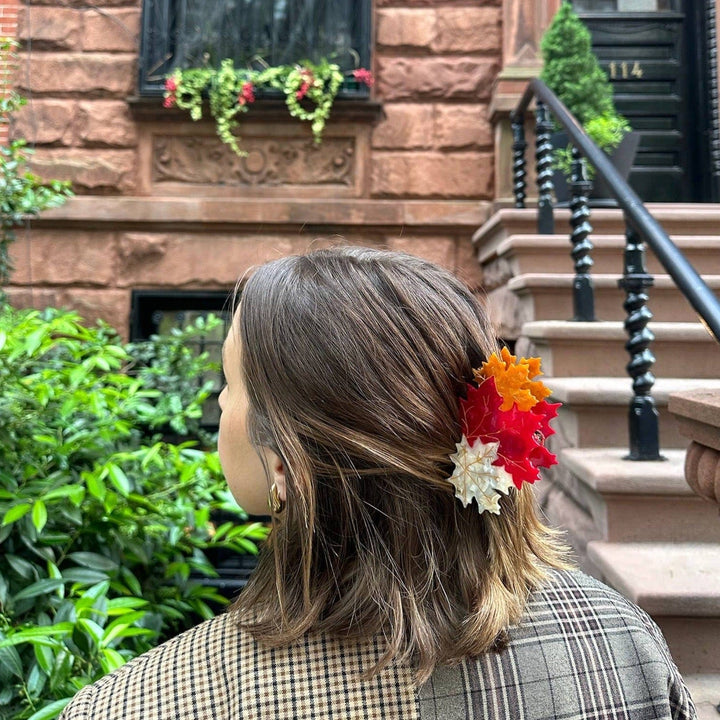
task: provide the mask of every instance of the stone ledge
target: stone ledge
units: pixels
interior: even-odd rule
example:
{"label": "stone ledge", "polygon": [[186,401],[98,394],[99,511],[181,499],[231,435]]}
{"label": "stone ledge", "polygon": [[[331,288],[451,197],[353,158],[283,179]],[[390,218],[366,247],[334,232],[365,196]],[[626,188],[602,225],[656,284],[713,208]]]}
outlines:
{"label": "stone ledge", "polygon": [[[647,203],[646,208],[669,234],[696,235],[711,235],[715,233],[720,222],[720,204],[662,203]],[[473,236],[473,243],[478,250],[487,248],[488,253],[510,235],[530,235],[537,234],[537,207],[529,207],[522,209],[506,207],[499,208],[485,224],[479,227]],[[596,235],[625,234],[625,225],[622,211],[618,209],[594,209],[591,215],[590,221]],[[566,238],[570,235],[569,210],[556,208],[554,212],[555,222],[555,236],[560,235]]]}
{"label": "stone ledge", "polygon": [[654,616],[713,617],[720,615],[720,573],[716,572],[720,564],[720,543],[617,543],[591,542],[588,546],[588,556],[610,584],[629,599]]}
{"label": "stone ledge", "polygon": [[[522,335],[532,339],[568,340],[627,341],[627,333],[622,322],[611,321],[582,322],[555,320],[533,321],[525,323],[522,328]],[[715,342],[701,323],[684,322],[657,322],[651,321],[647,327],[653,332],[656,340],[674,340],[692,342]]]}
{"label": "stone ledge", "polygon": [[225,226],[271,226],[274,231],[281,227],[302,227],[306,230],[311,227],[403,227],[427,230],[458,228],[469,233],[489,215],[490,204],[476,201],[408,200],[351,200],[214,198],[115,196],[77,196],[61,207],[45,211],[40,218],[31,221],[34,227],[56,228],[81,226],[85,229],[108,226],[125,228],[153,226],[153,231],[178,227],[188,230],[194,227]]}
{"label": "stone ledge", "polygon": [[[575,278],[575,273],[525,273],[509,279],[508,288],[514,292],[518,292],[535,288],[572,288]],[[618,282],[623,276],[619,273],[599,273],[591,275],[593,283],[596,289],[602,289],[607,288],[618,289]],[[677,285],[668,274],[654,274],[654,285],[649,289],[650,299],[649,304],[652,305],[652,292],[659,290],[676,289]],[[713,289],[720,289],[720,275],[703,275],[703,279],[708,286]]]}
{"label": "stone ledge", "polygon": [[[677,417],[682,433],[691,439],[696,440],[720,451],[720,393],[707,389],[699,389],[694,391],[674,394],[670,399],[669,410]],[[702,428],[702,438],[696,436],[695,428],[699,426],[708,426]]]}
{"label": "stone ledge", "polygon": [[[187,111],[179,108],[165,109],[162,105],[162,95],[155,97],[146,97],[132,96],[127,98],[126,102],[134,118],[139,121],[151,122],[155,121],[194,124]],[[383,103],[368,99],[353,99],[338,97],[333,104],[331,122],[368,122],[374,125],[384,114]],[[259,98],[252,108],[252,112],[242,118],[242,123],[252,123],[254,119],[263,123],[286,120],[293,123],[301,122],[290,116],[284,100],[271,98]],[[209,110],[209,104],[205,103],[202,114],[206,120],[212,121]]]}
{"label": "stone ledge", "polygon": [[[630,378],[614,377],[560,377],[551,379],[552,400],[572,405],[611,406],[627,406],[633,396]],[[658,378],[653,386],[652,395],[658,406],[667,406],[670,394],[703,388],[720,391],[720,380],[706,379]]]}

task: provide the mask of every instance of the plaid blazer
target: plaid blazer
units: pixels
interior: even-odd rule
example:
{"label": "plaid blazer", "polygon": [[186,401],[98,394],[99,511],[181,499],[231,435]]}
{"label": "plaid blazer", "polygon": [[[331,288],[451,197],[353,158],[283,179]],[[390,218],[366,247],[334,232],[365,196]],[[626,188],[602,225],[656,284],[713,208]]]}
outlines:
{"label": "plaid blazer", "polygon": [[524,620],[509,630],[510,643],[504,650],[437,669],[429,681],[417,690],[412,684],[412,668],[393,665],[368,682],[358,676],[378,659],[383,649],[379,639],[352,643],[314,634],[285,649],[266,649],[236,627],[232,614],[221,615],[167,642],[80,691],[62,714],[60,720],[200,720],[245,718],[316,719],[478,720],[482,718],[538,720],[683,719],[696,717],[694,706],[658,628],[642,610],[599,582],[579,572],[551,572],[551,581],[531,597]]}

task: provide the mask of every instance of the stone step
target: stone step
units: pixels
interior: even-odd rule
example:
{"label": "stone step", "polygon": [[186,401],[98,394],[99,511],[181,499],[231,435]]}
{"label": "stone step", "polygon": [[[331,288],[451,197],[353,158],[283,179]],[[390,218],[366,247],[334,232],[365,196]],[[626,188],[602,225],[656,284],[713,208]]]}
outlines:
{"label": "stone step", "polygon": [[[568,447],[628,447],[628,407],[633,396],[630,378],[614,377],[556,377],[546,382],[552,391],[552,401],[563,403],[554,426],[558,432],[549,439],[554,450]],[[685,448],[689,441],[679,434],[676,421],[667,411],[669,393],[695,389],[720,389],[720,380],[716,379],[659,377],[653,387],[652,392],[659,414],[660,448]]]}
{"label": "stone step", "polygon": [[[628,377],[626,369],[630,356],[625,348],[628,336],[622,322],[600,322],[592,323],[549,320],[525,323],[515,349],[520,356],[541,356],[544,372],[547,377],[604,376]],[[648,327],[656,337],[650,347],[657,360],[651,371],[658,377],[693,378],[720,378],[720,346],[700,323],[673,323],[651,322]]]}
{"label": "stone step", "polygon": [[628,451],[618,448],[565,448],[558,453],[558,464],[543,473],[543,483],[538,483],[536,488],[538,499],[550,522],[555,526],[564,530],[580,564],[588,571],[593,572],[593,566],[587,559],[587,545],[591,541],[630,542],[665,541],[720,542],[720,518],[716,507],[693,493],[684,476],[685,451],[675,449],[663,450],[664,461],[635,462],[625,459]]}
{"label": "stone step", "polygon": [[[720,223],[720,204],[664,203],[649,203],[644,206],[671,237],[675,235],[687,235],[709,236],[717,234]],[[526,209],[502,208],[493,214],[473,235],[473,244],[477,252],[488,251],[499,246],[502,241],[513,235],[528,235],[537,233],[537,208],[531,207]],[[622,211],[618,209],[592,209],[590,219],[595,235],[625,235],[625,225]],[[554,215],[557,234],[569,233],[569,209],[555,209]]]}
{"label": "stone step", "polygon": [[687,673],[682,677],[690,693],[696,708],[698,720],[718,720],[720,713],[720,674],[702,673]]}
{"label": "stone step", "polygon": [[[506,237],[496,248],[484,247],[478,251],[478,259],[483,270],[484,287],[489,290],[505,283],[513,277],[527,273],[540,273],[573,272],[574,266],[570,256],[571,246],[568,235],[519,234]],[[675,235],[672,239],[692,265],[702,274],[720,275],[720,235]],[[620,235],[600,235],[593,233],[591,240],[594,246],[591,256],[593,261],[592,272],[597,274],[622,273],[625,238]],[[651,274],[658,275],[667,273],[652,251],[648,249],[646,256],[646,265]]]}
{"label": "stone step", "polygon": [[[507,283],[488,292],[487,296],[491,317],[499,335],[507,339],[517,338],[524,323],[536,320],[570,320],[573,316],[573,304],[572,289],[575,276],[571,273],[527,273],[511,278]],[[695,322],[698,315],[668,275],[655,276],[655,285],[648,290],[648,307],[656,321],[667,322]],[[623,306],[627,294],[618,287],[619,274],[595,274],[593,276],[596,319],[606,321],[624,321],[627,314]],[[703,279],[716,294],[720,294],[720,275],[708,275]]]}
{"label": "stone step", "polygon": [[588,546],[589,556],[601,575],[602,579],[649,613],[661,628],[677,664],[682,673],[720,673],[720,571],[720,543],[630,543],[594,542]]}

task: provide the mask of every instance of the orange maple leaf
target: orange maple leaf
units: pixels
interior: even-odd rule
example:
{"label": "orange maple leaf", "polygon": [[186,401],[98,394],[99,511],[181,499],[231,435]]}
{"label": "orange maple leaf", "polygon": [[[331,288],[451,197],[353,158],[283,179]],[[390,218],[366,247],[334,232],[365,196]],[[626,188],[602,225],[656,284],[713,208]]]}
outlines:
{"label": "orange maple leaf", "polygon": [[535,381],[531,379],[541,374],[539,358],[522,358],[518,361],[517,356],[513,355],[504,347],[499,358],[496,352],[492,354],[479,370],[474,371],[476,381],[480,383],[489,378],[494,377],[497,391],[504,400],[500,410],[509,411],[515,403],[519,410],[526,411],[530,409],[550,395],[551,391],[540,381]]}

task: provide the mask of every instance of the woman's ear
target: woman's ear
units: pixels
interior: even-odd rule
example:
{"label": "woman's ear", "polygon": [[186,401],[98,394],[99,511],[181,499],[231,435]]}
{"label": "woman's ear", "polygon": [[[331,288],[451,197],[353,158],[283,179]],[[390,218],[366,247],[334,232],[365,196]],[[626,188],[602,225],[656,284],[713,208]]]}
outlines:
{"label": "woman's ear", "polygon": [[286,477],[284,461],[278,454],[268,448],[264,448],[265,459],[270,470],[272,483],[276,484],[279,499],[284,503],[286,500]]}

